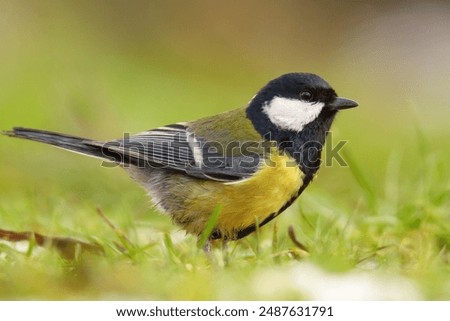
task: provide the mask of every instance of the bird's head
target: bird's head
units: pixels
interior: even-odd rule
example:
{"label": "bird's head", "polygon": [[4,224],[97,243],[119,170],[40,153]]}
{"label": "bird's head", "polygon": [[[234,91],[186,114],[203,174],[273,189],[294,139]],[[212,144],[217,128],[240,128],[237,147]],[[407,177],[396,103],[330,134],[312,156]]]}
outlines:
{"label": "bird's head", "polygon": [[264,135],[269,132],[290,132],[299,133],[309,124],[318,120],[331,124],[331,121],[339,110],[356,107],[358,105],[355,101],[345,98],[338,97],[335,91],[327,82],[317,75],[308,73],[290,73],[281,76],[271,81],[259,91],[255,97],[251,100],[246,113],[260,134]]}

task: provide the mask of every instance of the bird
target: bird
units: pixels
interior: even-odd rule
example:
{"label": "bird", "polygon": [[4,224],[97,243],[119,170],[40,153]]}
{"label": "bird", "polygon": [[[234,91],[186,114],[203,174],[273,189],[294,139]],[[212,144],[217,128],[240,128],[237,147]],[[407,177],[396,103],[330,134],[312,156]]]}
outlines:
{"label": "bird", "polygon": [[43,130],[18,127],[2,132],[7,136],[26,139],[52,145],[60,148],[98,158],[121,167],[148,192],[157,210],[170,216],[174,223],[189,233],[200,238],[214,210],[219,207],[220,211],[214,226],[207,237],[207,244],[219,239],[224,241],[237,240],[245,237],[274,219],[293,203],[313,180],[321,164],[321,151],[333,120],[339,111],[359,106],[356,101],[338,96],[333,88],[321,77],[313,73],[294,72],[282,75],[270,81],[243,107],[191,121],[175,123],[108,141],[100,141]]}

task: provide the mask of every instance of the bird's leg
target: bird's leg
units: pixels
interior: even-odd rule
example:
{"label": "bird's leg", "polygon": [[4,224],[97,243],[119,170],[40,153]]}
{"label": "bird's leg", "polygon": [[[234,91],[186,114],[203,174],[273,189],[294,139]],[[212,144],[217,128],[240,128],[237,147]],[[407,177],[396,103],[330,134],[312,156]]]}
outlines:
{"label": "bird's leg", "polygon": [[222,239],[222,249],[223,251],[227,251],[228,249],[228,240],[224,239]]}
{"label": "bird's leg", "polygon": [[229,262],[228,244],[228,241],[226,239],[222,239],[222,251],[224,266],[228,266]]}
{"label": "bird's leg", "polygon": [[203,250],[209,257],[211,254],[211,240],[208,238],[203,246]]}

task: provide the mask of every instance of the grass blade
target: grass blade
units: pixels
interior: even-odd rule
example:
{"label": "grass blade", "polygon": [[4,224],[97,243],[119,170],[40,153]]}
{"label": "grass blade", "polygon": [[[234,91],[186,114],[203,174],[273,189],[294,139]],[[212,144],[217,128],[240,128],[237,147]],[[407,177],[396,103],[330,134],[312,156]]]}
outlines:
{"label": "grass blade", "polygon": [[359,165],[348,150],[343,150],[344,157],[348,164],[351,172],[358,184],[362,189],[364,193],[367,202],[370,207],[374,208],[376,201],[376,195],[375,191],[367,178],[361,169]]}
{"label": "grass blade", "polygon": [[205,245],[212,232],[216,226],[220,215],[222,206],[221,205],[217,205],[216,207],[209,218],[203,231],[199,239],[198,243],[198,247],[203,249]]}

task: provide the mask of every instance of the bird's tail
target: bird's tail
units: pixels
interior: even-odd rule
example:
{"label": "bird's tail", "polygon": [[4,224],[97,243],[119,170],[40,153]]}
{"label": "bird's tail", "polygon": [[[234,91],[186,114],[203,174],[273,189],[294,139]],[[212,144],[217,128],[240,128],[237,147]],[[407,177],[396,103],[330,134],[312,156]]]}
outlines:
{"label": "bird's tail", "polygon": [[117,161],[105,147],[103,143],[88,139],[59,133],[41,130],[19,127],[15,127],[10,131],[5,131],[2,133],[8,136],[31,140],[48,144],[71,151],[83,154],[90,156],[108,160]]}

